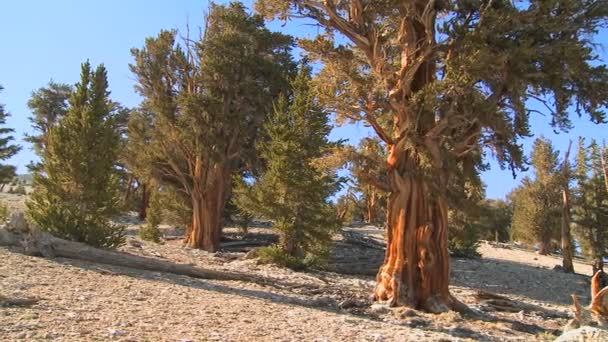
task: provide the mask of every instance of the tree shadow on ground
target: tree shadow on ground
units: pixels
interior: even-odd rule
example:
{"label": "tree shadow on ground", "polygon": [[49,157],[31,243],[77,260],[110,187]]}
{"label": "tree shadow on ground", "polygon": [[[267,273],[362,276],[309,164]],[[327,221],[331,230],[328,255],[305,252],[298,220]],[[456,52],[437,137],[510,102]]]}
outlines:
{"label": "tree shadow on ground", "polygon": [[[589,290],[590,280],[589,276],[578,274],[570,274],[555,270],[512,261],[487,258],[473,259],[453,258],[451,260],[451,285],[459,286],[501,294],[526,297],[534,301],[540,301],[563,305],[571,304],[571,294],[576,294],[584,302],[590,300]],[[384,251],[379,249],[366,248],[341,242],[336,245],[330,261],[329,270],[342,274],[375,276],[384,259]],[[558,259],[556,265],[560,263]]]}
{"label": "tree shadow on ground", "polygon": [[584,301],[590,301],[589,290],[590,281],[588,275],[570,274],[559,271],[516,262],[488,258],[478,259],[454,259],[452,261],[451,284],[505,295],[514,295],[526,297],[533,300],[563,305],[571,304],[571,294],[576,294]]}
{"label": "tree shadow on ground", "polygon": [[[108,275],[124,275],[138,279],[160,282],[203,290],[267,301],[278,304],[294,305],[335,314],[360,318],[383,324],[399,325],[447,334],[454,338],[471,338],[490,341],[500,339],[487,333],[482,329],[476,330],[462,325],[444,324],[437,322],[429,315],[423,316],[426,323],[417,326],[408,324],[408,322],[395,320],[387,322],[385,317],[363,310],[356,310],[352,311],[340,309],[339,303],[342,298],[326,296],[334,294],[331,290],[325,293],[324,288],[309,284],[293,282],[289,283],[283,283],[278,280],[272,285],[253,284],[248,282],[225,281],[193,278],[175,274],[141,270],[119,266],[93,263],[74,259],[56,258],[54,262]],[[513,321],[508,319],[487,315],[481,320],[499,321],[513,324],[513,330],[533,334],[549,331],[536,325]],[[348,297],[350,289],[340,289],[339,293],[344,297]],[[273,279],[266,278],[268,284],[272,283]],[[311,293],[322,294],[310,297]],[[372,303],[366,301],[366,306]],[[260,289],[251,289],[256,286]],[[243,284],[242,288],[237,284]]]}

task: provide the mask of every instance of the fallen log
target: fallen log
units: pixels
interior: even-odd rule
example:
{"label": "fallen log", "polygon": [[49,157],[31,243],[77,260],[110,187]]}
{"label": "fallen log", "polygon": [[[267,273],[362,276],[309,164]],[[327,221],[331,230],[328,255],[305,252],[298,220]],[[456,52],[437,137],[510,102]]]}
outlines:
{"label": "fallen log", "polygon": [[28,307],[34,305],[39,302],[39,299],[35,298],[10,298],[0,295],[0,307]]}
{"label": "fallen log", "polygon": [[275,280],[247,274],[212,270],[200,268],[147,257],[138,256],[123,252],[95,248],[82,243],[61,239],[28,225],[22,213],[15,213],[9,223],[0,229],[0,245],[20,248],[22,253],[29,255],[40,256],[48,258],[60,257],[116,266],[188,276],[192,278],[247,282],[278,287],[293,287],[293,284],[281,283]]}
{"label": "fallen log", "polygon": [[531,312],[537,312],[546,317],[561,318],[565,318],[569,317],[567,313],[562,312],[537,306],[537,305],[528,304],[523,302],[513,300],[505,296],[481,290],[478,290],[475,294],[476,299],[481,303],[484,304],[495,311],[508,312],[518,312],[522,311]]}
{"label": "fallen log", "polygon": [[361,233],[357,232],[353,230],[346,229],[342,229],[341,232],[346,242],[359,245],[364,247],[377,249],[384,250],[386,247],[386,242],[371,236],[367,236]]}

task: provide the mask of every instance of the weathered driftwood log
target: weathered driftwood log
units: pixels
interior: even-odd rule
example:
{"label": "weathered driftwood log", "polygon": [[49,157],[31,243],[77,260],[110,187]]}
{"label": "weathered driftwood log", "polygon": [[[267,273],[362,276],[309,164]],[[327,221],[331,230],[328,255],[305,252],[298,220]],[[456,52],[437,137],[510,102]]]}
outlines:
{"label": "weathered driftwood log", "polygon": [[82,243],[64,240],[29,226],[21,212],[13,215],[9,223],[0,229],[0,245],[18,247],[24,253],[30,255],[43,256],[48,258],[61,257],[117,266],[189,276],[194,278],[249,282],[266,285],[291,287],[289,284],[280,284],[276,280],[245,274],[205,269],[146,257],[138,256],[122,252],[95,248]]}

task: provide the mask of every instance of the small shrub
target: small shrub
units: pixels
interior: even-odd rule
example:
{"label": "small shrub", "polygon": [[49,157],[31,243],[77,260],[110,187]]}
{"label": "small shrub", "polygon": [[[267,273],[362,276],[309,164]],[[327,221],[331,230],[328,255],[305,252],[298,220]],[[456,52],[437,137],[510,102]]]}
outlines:
{"label": "small shrub", "polygon": [[479,246],[479,232],[477,227],[473,224],[464,224],[464,226],[457,230],[451,230],[449,237],[448,246],[453,256],[458,257],[475,258],[481,256],[477,250]]}
{"label": "small shrub", "polygon": [[7,205],[4,201],[0,201],[0,222],[5,222],[8,218],[10,213],[9,209]]}
{"label": "small shrub", "polygon": [[251,223],[253,220],[253,215],[250,214],[246,212],[240,212],[238,218],[238,222],[237,220],[238,227],[241,233],[244,235],[248,234],[248,228]]}
{"label": "small shrub", "polygon": [[14,194],[25,195],[27,194],[26,190],[23,184],[19,184],[13,191]]}
{"label": "small shrub", "polygon": [[150,205],[147,212],[146,221],[146,225],[140,228],[139,235],[142,240],[152,241],[158,243],[161,239],[161,235],[160,231],[158,227],[162,220],[162,210],[163,210],[158,191],[152,193],[150,200]]}
{"label": "small shrub", "polygon": [[263,247],[257,249],[257,255],[260,262],[265,263],[270,263],[275,264],[279,266],[286,267],[295,270],[302,270],[308,267],[307,266],[304,261],[296,257],[292,256],[287,253],[280,247],[276,245],[271,246]]}

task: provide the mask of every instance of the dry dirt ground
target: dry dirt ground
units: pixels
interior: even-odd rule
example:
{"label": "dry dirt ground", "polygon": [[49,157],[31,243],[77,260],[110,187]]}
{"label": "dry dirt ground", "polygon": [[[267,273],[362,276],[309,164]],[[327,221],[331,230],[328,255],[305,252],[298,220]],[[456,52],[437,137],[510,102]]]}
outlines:
{"label": "dry dirt ground", "polygon": [[[460,341],[549,340],[560,334],[570,310],[570,293],[578,293],[584,303],[589,301],[589,265],[576,263],[576,275],[565,274],[551,269],[561,261],[557,258],[539,256],[531,252],[481,245],[482,259],[452,259],[452,293],[479,313],[477,318],[463,317],[455,313],[432,315],[405,309],[394,309],[371,303],[368,297],[374,286],[373,276],[365,274],[381,261],[382,250],[349,243],[338,237],[329,270],[342,271],[339,262],[350,259],[349,272],[337,273],[329,271],[299,272],[257,263],[243,252],[220,252],[212,254],[186,248],[174,239],[161,244],[143,242],[131,234],[126,245],[120,248],[124,252],[212,269],[255,274],[270,280],[275,285],[260,285],[239,282],[203,280],[59,258],[52,260],[22,255],[0,247],[0,305],[12,299],[35,298],[39,301],[32,305],[6,305],[0,308],[0,341],[37,340],[78,341],[229,341]],[[479,289],[511,298],[509,312],[501,311],[474,296]],[[252,228],[249,236],[269,234],[269,228]],[[167,227],[165,234],[169,237],[177,232]],[[238,237],[236,230],[228,229],[229,236]],[[129,230],[132,234],[138,229],[135,225]],[[364,233],[372,227],[358,228]]]}

